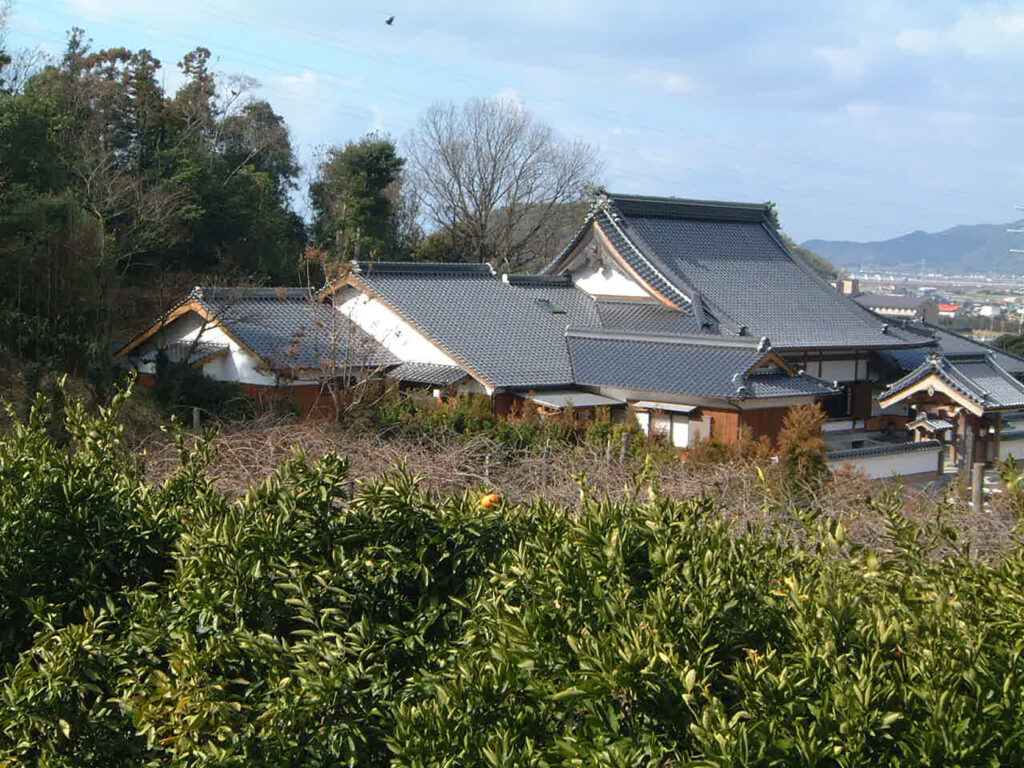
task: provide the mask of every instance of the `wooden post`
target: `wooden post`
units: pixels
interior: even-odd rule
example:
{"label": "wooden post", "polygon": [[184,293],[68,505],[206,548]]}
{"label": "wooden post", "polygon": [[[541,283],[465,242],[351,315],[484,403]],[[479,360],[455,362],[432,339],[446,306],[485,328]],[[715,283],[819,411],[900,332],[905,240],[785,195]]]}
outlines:
{"label": "wooden post", "polygon": [[991,461],[996,462],[1000,461],[1001,446],[1002,434],[1002,412],[995,412],[996,422],[996,429],[994,439],[994,449],[990,458]]}
{"label": "wooden post", "polygon": [[965,411],[964,414],[964,444],[962,449],[963,463],[963,472],[966,476],[970,471],[974,461],[976,450],[975,452],[976,431],[974,423],[975,417],[971,414]]}
{"label": "wooden post", "polygon": [[628,455],[630,437],[628,432],[622,434],[622,439],[619,456],[619,463],[624,463]]}
{"label": "wooden post", "polygon": [[192,407],[192,426],[194,430],[198,431],[201,425],[200,410],[198,407]]}
{"label": "wooden post", "polygon": [[972,469],[971,483],[972,499],[972,507],[975,512],[982,512],[983,504],[983,495],[984,463],[978,462],[973,464]]}

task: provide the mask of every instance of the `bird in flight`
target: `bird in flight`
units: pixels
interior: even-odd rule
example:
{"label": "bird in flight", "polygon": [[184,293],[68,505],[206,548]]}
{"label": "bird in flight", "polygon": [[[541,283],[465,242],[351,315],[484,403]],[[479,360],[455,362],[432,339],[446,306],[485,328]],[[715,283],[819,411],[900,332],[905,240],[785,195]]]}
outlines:
{"label": "bird in flight", "polygon": [[395,18],[393,15],[386,19],[385,23],[390,26],[394,24],[393,23]]}

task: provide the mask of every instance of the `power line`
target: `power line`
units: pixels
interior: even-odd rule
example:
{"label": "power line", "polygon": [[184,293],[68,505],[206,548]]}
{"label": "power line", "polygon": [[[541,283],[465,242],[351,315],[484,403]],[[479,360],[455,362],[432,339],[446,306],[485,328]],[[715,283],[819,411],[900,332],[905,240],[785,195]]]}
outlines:
{"label": "power line", "polygon": [[[352,82],[347,75],[318,64],[303,63],[269,55],[230,44],[218,43],[218,51],[230,51],[236,59],[264,69],[268,61],[289,69],[313,72],[346,80],[346,89],[372,95],[386,93],[393,102],[418,110],[428,106],[423,95],[380,83],[364,81]],[[724,140],[721,136],[704,133],[696,134],[689,128],[685,138],[708,141],[721,149],[754,152],[788,166],[804,167],[820,173],[823,164],[803,158],[795,158],[751,142]],[[748,167],[726,164],[721,164],[712,171],[718,176],[730,176],[738,180],[760,180],[773,191],[772,198],[785,191],[807,194],[817,189],[826,193],[832,189],[804,181],[798,187],[772,174],[755,172]],[[320,46],[341,51],[350,56],[418,71],[415,65],[302,32],[291,27],[275,25],[273,29],[278,34],[284,32],[303,38]],[[572,105],[572,113],[627,122],[631,125],[645,131],[675,136],[680,134],[680,130],[637,119],[618,110],[594,108],[586,105]],[[156,39],[193,47],[197,41],[183,35],[168,33],[142,21],[100,12],[108,21],[99,24],[108,28],[121,27],[135,32],[141,25]],[[277,88],[273,97],[323,113],[350,116],[354,113],[343,106],[312,103],[283,88]],[[221,6],[211,3],[203,12],[240,26],[271,29],[269,25],[225,15]],[[786,203],[787,209],[840,218],[853,222],[861,221],[843,211],[827,211],[796,203]],[[678,190],[680,180],[661,177],[649,171],[630,169],[630,177],[647,178]],[[498,81],[452,73],[453,79],[473,84],[479,83],[497,89]],[[833,163],[824,163],[825,167],[831,166],[832,175],[853,180],[857,177]],[[538,97],[530,103],[569,104],[568,98]],[[683,172],[695,173],[701,170],[680,161],[676,166]],[[964,197],[967,192],[944,190],[943,197]],[[432,64],[435,69],[454,71]],[[45,8],[24,3],[41,11]],[[889,204],[895,206],[901,204],[891,200]],[[875,196],[876,201],[887,202]]]}

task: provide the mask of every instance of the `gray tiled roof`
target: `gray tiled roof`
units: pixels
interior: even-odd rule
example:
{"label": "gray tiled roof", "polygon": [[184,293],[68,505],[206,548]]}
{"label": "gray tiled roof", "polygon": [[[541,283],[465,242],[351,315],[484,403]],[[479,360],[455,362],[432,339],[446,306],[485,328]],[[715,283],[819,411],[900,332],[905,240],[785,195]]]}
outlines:
{"label": "gray tiled roof", "polygon": [[[1024,375],[1024,359],[954,332],[926,323],[907,324],[907,329],[934,340],[942,354],[950,359],[990,354],[1001,368],[1016,376]],[[883,350],[880,355],[902,371],[912,371],[923,364],[933,348]]]}
{"label": "gray tiled roof", "polygon": [[[643,333],[664,333],[699,334],[702,330],[698,322],[691,312],[674,310],[664,304],[630,300],[616,300],[600,299],[595,302],[595,307],[599,320],[598,326],[608,329],[633,330]],[[584,325],[578,322],[573,325]]]}
{"label": "gray tiled roof", "polygon": [[[881,348],[927,343],[912,334],[905,334],[837,292],[795,261],[768,225],[769,206],[616,195],[597,205],[590,216],[634,271],[659,292],[671,298],[681,294],[692,300],[695,313],[703,308],[729,331],[745,327],[752,337],[768,336],[776,349]],[[566,251],[546,269],[556,273],[568,255]]]}
{"label": "gray tiled roof", "polygon": [[197,363],[208,359],[217,354],[228,351],[229,347],[225,344],[202,342],[180,341],[171,343],[160,349],[156,349],[140,357],[142,362],[151,363],[156,361],[159,353],[163,353],[168,361],[174,363],[179,363],[187,361],[191,363]]}
{"label": "gray tiled roof", "polygon": [[393,308],[415,327],[468,369],[496,387],[559,387],[573,384],[572,372],[564,341],[564,330],[571,322],[593,316],[592,301],[583,293],[564,283],[539,286],[508,284],[484,265],[437,264],[429,265],[379,264],[360,264],[354,268],[352,278]]}
{"label": "gray tiled roof", "polygon": [[[765,356],[753,339],[728,339],[712,334],[678,336],[699,329],[692,314],[645,302],[596,301],[563,277],[500,277],[478,265],[443,264],[406,266],[400,263],[355,264],[351,277],[357,286],[379,297],[468,371],[498,388],[555,388],[577,384],[610,386],[723,397],[770,397],[830,394],[829,386],[810,377],[792,377],[773,370],[743,378],[743,374]],[[580,378],[592,375],[600,365],[600,381]],[[567,336],[568,326],[584,330]]]}
{"label": "gray tiled roof", "polygon": [[669,270],[661,268],[649,258],[640,249],[639,237],[634,232],[631,238],[628,233],[626,224],[616,212],[606,207],[600,207],[594,213],[595,220],[616,250],[647,283],[665,298],[681,307],[692,306],[691,297],[694,291],[680,285],[667,274]]}
{"label": "gray tiled roof", "polygon": [[308,290],[292,288],[215,288],[195,288],[190,297],[212,313],[228,331],[250,350],[264,360],[274,371],[315,370],[347,366],[374,367],[394,364],[399,361],[371,337],[330,307],[315,300]]}
{"label": "gray tiled roof", "polygon": [[410,362],[405,362],[388,371],[385,375],[390,378],[417,384],[440,386],[448,386],[466,377],[466,371],[457,366]]}
{"label": "gray tiled roof", "polygon": [[991,355],[983,355],[951,359],[933,354],[921,366],[892,384],[878,398],[887,399],[912,386],[932,375],[936,375],[948,385],[958,391],[967,399],[985,409],[995,410],[1024,407],[1024,384],[1000,367]]}
{"label": "gray tiled roof", "polygon": [[886,295],[863,293],[852,297],[853,300],[862,306],[871,309],[896,309],[915,310],[920,308],[930,301],[921,297],[909,296]]}
{"label": "gray tiled roof", "polygon": [[775,369],[746,375],[765,355],[754,342],[727,340],[710,336],[637,336],[582,329],[570,329],[566,337],[577,383],[586,386],[599,386],[733,399],[784,397],[833,394],[833,390],[825,382],[807,375],[789,376]]}
{"label": "gray tiled roof", "polygon": [[831,461],[845,460],[871,456],[890,455],[932,450],[941,447],[941,443],[937,440],[926,440],[918,442],[910,442],[879,445],[829,452],[826,458]]}
{"label": "gray tiled roof", "polygon": [[914,428],[920,426],[926,427],[934,431],[946,431],[954,428],[953,423],[946,419],[938,418],[934,418],[924,415],[907,424],[907,429]]}

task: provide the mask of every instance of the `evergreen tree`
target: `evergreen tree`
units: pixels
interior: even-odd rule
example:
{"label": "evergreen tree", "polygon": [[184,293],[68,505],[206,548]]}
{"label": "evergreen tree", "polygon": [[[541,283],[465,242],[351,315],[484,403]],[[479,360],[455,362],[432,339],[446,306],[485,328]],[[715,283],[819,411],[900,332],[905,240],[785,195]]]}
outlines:
{"label": "evergreen tree", "polygon": [[379,260],[392,258],[401,252],[399,232],[400,196],[404,159],[398,156],[395,145],[387,136],[371,133],[356,142],[350,142],[343,148],[331,147],[318,168],[316,177],[310,186],[310,197],[314,212],[313,231],[316,242],[339,259]]}

